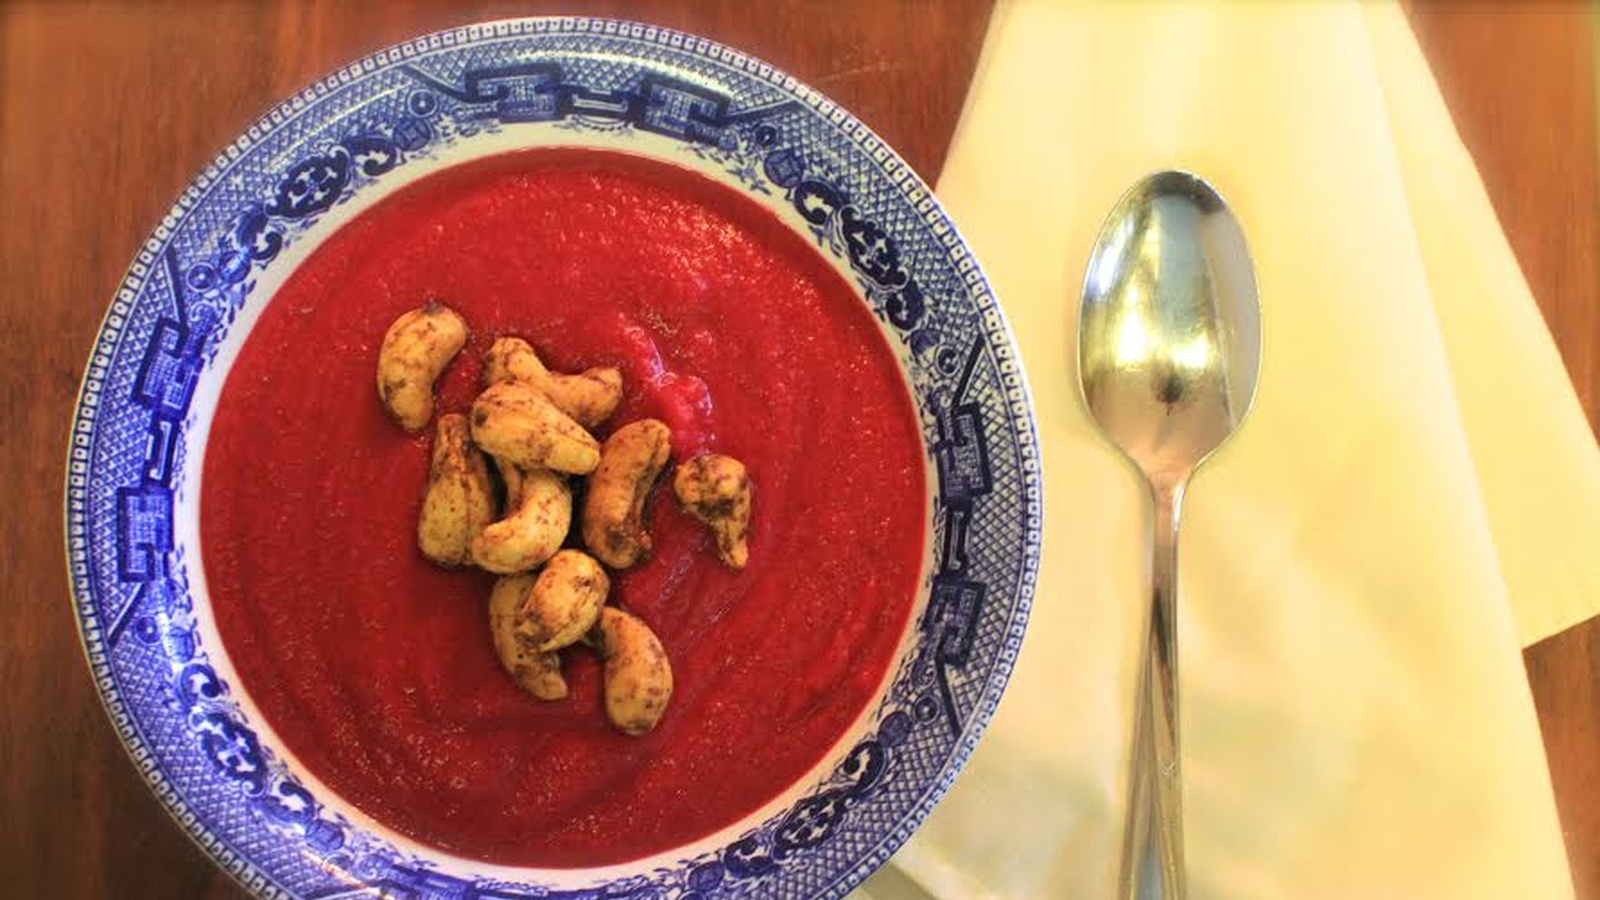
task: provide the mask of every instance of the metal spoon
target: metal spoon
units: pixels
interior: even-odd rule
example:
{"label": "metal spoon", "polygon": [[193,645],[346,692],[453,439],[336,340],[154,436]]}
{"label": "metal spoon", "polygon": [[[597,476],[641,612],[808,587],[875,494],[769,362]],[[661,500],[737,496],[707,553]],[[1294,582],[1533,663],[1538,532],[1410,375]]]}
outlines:
{"label": "metal spoon", "polygon": [[1087,407],[1103,432],[1144,472],[1153,498],[1154,518],[1148,639],[1139,684],[1119,897],[1181,900],[1185,896],[1180,787],[1175,600],[1176,545],[1181,504],[1191,473],[1235,430],[1253,402],[1260,359],[1260,309],[1252,265],[1239,224],[1210,184],[1189,173],[1166,171],[1146,177],[1124,195],[1105,222],[1089,261],[1079,321],[1079,381]]}

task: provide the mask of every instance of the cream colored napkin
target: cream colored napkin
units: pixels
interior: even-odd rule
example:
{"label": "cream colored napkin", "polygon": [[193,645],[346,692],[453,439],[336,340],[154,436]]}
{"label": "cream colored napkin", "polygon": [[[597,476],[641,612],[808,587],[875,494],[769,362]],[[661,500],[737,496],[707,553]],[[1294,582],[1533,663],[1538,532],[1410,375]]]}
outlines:
{"label": "cream colored napkin", "polygon": [[1519,646],[1600,609],[1600,456],[1479,183],[1399,10],[1355,5],[1089,6],[1046,0],[1000,4],[939,193],[984,265],[1018,336],[1040,419],[1047,496],[1044,568],[1022,656],[999,712],[964,773],[921,831],[860,894],[874,899],[1109,898],[1114,895],[1149,522],[1137,476],[1093,430],[1075,390],[1074,315],[1087,255],[1103,217],[1130,183],[1158,167],[1186,167],[1212,180],[1236,208],[1252,247],[1263,301],[1265,353],[1257,405],[1240,434],[1203,471],[1188,493],[1180,545],[1179,612],[1186,825],[1191,894],[1196,900],[1571,897],[1571,886]]}

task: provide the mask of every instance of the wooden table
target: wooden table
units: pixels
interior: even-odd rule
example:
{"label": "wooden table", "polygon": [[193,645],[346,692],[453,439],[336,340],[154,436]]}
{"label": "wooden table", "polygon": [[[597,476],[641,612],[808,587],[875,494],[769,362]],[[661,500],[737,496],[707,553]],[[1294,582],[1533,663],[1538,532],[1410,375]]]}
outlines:
{"label": "wooden table", "polygon": [[[170,823],[125,757],[102,711],[81,656],[69,607],[60,533],[61,479],[70,405],[101,315],[134,252],[188,180],[256,116],[337,65],[414,34],[486,18],[576,9],[576,3],[394,2],[21,2],[0,8],[4,99],[1,103],[0,314],[4,483],[19,487],[0,519],[0,681],[8,695],[0,710],[0,892],[13,897],[234,898],[244,895]],[[1414,7],[1412,19],[1567,363],[1592,424],[1600,424],[1600,225],[1592,34],[1583,6],[1506,10],[1477,7]],[[931,183],[940,169],[983,37],[988,0],[859,0],[753,3],[743,0],[614,1],[583,6],[585,12],[647,19],[709,36],[761,56],[825,91],[883,135]],[[1525,657],[1540,716],[1580,897],[1600,894],[1600,622],[1593,620],[1528,650]]]}

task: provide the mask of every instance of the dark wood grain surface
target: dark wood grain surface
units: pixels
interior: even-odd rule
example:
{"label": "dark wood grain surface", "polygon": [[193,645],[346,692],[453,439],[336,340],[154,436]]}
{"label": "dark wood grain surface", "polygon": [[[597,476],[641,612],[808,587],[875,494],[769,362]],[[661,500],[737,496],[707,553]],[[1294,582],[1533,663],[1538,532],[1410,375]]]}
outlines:
{"label": "dark wood grain surface", "polygon": [[[68,605],[60,515],[68,415],[99,319],[129,260],[184,185],[234,136],[273,105],[343,62],[422,32],[493,17],[564,11],[625,16],[694,31],[759,55],[828,93],[881,134],[931,183],[937,177],[982,40],[988,0],[785,0],[638,0],[589,3],[355,2],[25,2],[0,3],[0,394],[0,483],[16,487],[0,518],[0,827],[0,895],[22,898],[238,898],[245,895],[172,825],[125,756],[93,690]],[[1600,416],[1600,194],[1596,187],[1594,53],[1584,7],[1575,5],[1511,12],[1482,7],[1413,8],[1420,36],[1594,423]],[[1581,885],[1600,887],[1600,623],[1593,621],[1533,647],[1526,654],[1575,872]]]}

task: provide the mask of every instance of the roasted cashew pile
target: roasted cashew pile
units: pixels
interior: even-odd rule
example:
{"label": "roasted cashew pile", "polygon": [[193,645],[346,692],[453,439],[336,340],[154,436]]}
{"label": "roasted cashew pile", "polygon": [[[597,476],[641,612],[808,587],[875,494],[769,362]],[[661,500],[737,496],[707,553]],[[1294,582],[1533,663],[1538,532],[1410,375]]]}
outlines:
{"label": "roasted cashew pile", "polygon": [[[577,645],[595,649],[603,659],[605,708],[612,725],[627,735],[643,735],[658,725],[672,696],[674,673],[656,632],[637,616],[607,604],[612,570],[623,570],[648,559],[653,544],[644,515],[654,489],[671,462],[672,433],[663,421],[644,419],[621,425],[601,443],[591,432],[606,423],[622,400],[624,385],[619,369],[604,366],[573,374],[551,372],[528,341],[501,336],[484,355],[484,387],[467,412],[439,415],[417,527],[418,548],[427,559],[446,567],[472,566],[500,575],[487,604],[493,645],[507,674],[531,697],[552,702],[567,697],[561,653]],[[465,319],[442,303],[433,301],[396,319],[383,338],[377,364],[378,395],[390,417],[408,432],[422,432],[435,413],[434,385],[471,336]],[[724,565],[737,571],[747,565],[752,486],[742,462],[727,456],[706,453],[677,465],[673,490],[685,512],[705,524]],[[583,507],[575,513],[570,478],[584,478]],[[563,548],[575,529],[587,551]]]}

